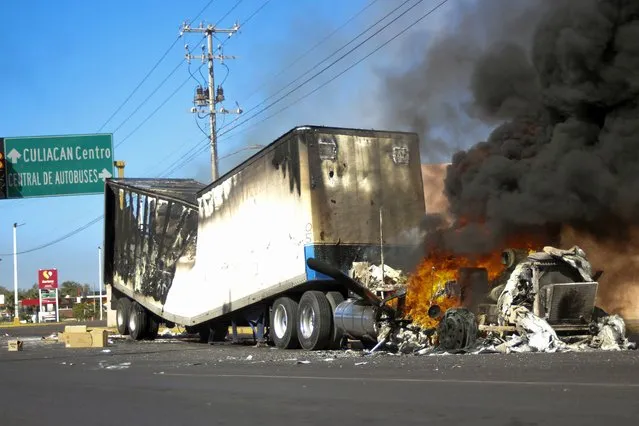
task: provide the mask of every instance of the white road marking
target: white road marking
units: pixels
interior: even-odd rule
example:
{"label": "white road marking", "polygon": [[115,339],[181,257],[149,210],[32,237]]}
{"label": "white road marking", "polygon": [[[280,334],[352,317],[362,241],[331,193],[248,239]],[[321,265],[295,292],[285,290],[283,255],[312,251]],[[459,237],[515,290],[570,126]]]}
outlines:
{"label": "white road marking", "polygon": [[499,385],[537,386],[590,387],[627,388],[639,388],[639,383],[608,383],[586,382],[564,382],[542,381],[516,381],[482,380],[446,379],[421,379],[399,378],[352,377],[331,377],[309,376],[266,375],[236,374],[203,374],[181,373],[164,373],[163,376],[192,377],[223,378],[266,379],[303,380],[342,381],[363,382],[370,381],[375,382],[398,383],[425,383],[448,384],[476,384]]}

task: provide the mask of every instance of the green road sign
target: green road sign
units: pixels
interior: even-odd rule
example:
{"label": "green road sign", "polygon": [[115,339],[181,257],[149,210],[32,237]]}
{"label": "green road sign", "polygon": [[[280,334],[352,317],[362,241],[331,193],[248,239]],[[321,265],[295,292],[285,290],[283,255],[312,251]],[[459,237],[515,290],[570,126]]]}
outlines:
{"label": "green road sign", "polygon": [[0,182],[4,187],[0,198],[8,199],[65,195],[97,194],[103,193],[105,180],[113,175],[113,147],[111,134],[93,134],[91,135],[54,136],[8,138],[0,139],[0,148],[3,152],[4,170],[0,170],[3,174],[4,182]]}

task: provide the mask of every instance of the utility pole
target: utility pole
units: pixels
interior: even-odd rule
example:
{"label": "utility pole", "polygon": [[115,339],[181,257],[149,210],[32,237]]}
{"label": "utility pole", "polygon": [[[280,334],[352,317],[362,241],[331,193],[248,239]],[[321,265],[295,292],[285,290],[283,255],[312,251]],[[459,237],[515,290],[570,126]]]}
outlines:
{"label": "utility pole", "polygon": [[216,50],[220,50],[220,54],[216,55],[213,49],[213,42],[214,34],[219,33],[226,33],[229,37],[238,31],[240,27],[237,23],[230,29],[221,29],[211,25],[204,26],[202,22],[199,27],[194,28],[184,22],[180,35],[187,33],[202,33],[206,35],[208,52],[205,53],[205,47],[202,45],[202,54],[198,56],[190,54],[188,44],[185,46],[186,52],[185,56],[189,64],[192,59],[200,59],[208,62],[208,88],[204,89],[200,86],[197,87],[194,102],[195,106],[191,110],[192,113],[198,113],[203,112],[199,108],[208,106],[208,110],[210,129],[211,171],[212,181],[217,180],[219,176],[218,167],[217,142],[216,117],[217,113],[227,114],[232,113],[241,114],[242,110],[239,107],[235,110],[230,111],[222,107],[218,112],[216,109],[216,104],[225,101],[223,89],[220,85],[215,89],[214,68],[214,59],[220,60],[222,64],[225,59],[235,59],[235,56],[224,56],[221,51],[222,45],[219,45]]}

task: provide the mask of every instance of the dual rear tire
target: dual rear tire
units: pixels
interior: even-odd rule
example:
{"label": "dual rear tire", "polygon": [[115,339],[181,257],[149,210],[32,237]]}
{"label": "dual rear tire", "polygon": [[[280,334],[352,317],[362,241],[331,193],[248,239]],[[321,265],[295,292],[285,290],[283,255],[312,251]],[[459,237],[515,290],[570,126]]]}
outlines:
{"label": "dual rear tire", "polygon": [[158,317],[138,303],[124,297],[118,300],[116,311],[116,321],[118,332],[122,335],[129,335],[134,340],[140,340],[145,339],[152,340],[156,338],[159,328],[160,321]]}
{"label": "dual rear tire", "polygon": [[336,306],[344,300],[343,296],[338,292],[306,291],[298,301],[288,296],[279,297],[272,305],[270,324],[270,332],[276,347],[283,349],[294,349],[301,348],[308,350],[339,349],[342,341],[342,336],[334,325],[333,314]]}

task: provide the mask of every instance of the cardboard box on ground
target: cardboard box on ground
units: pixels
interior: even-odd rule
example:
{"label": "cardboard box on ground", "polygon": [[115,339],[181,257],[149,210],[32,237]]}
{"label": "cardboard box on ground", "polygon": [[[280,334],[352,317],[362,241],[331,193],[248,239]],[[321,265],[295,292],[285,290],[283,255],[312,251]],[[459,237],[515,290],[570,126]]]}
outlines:
{"label": "cardboard box on ground", "polygon": [[8,351],[22,351],[23,347],[23,342],[19,340],[10,340],[8,343]]}
{"label": "cardboard box on ground", "polygon": [[108,331],[103,329],[93,329],[89,330],[84,324],[80,326],[66,326],[64,332],[58,334],[58,341],[65,344],[65,347],[70,348],[106,347],[108,343]]}

